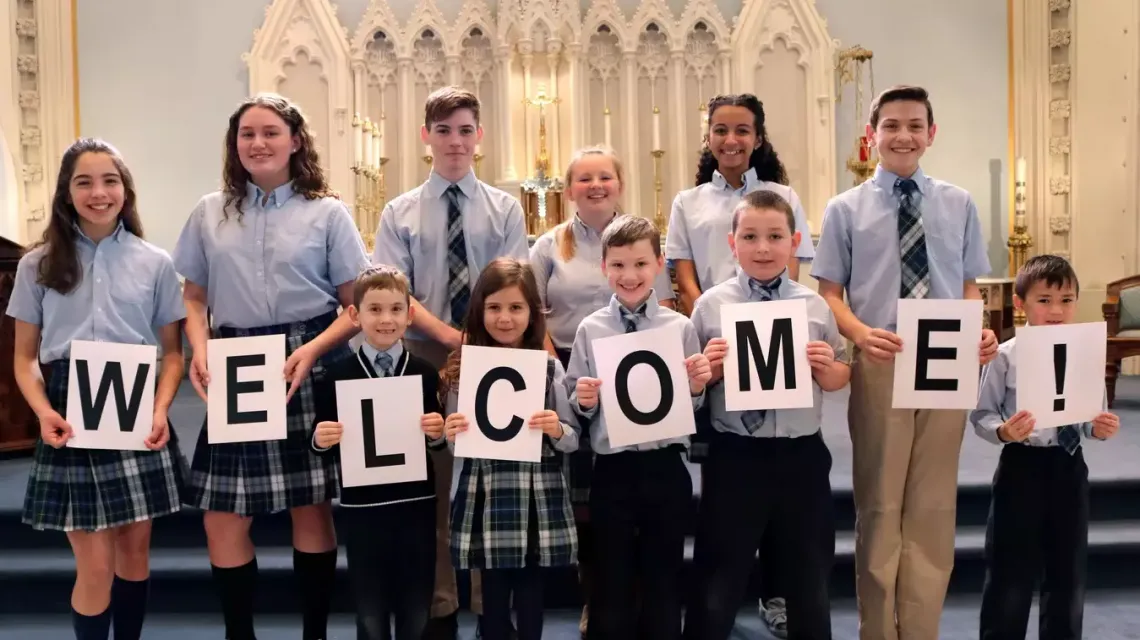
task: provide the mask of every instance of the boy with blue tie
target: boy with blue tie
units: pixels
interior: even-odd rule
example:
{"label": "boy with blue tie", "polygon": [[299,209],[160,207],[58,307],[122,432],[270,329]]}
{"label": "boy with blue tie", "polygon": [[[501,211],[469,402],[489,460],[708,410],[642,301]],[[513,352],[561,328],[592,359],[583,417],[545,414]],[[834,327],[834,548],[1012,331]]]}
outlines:
{"label": "boy with blue tie", "polygon": [[[980,618],[980,638],[988,640],[1025,637],[1035,586],[1041,577],[1040,638],[1082,638],[1089,508],[1088,470],[1081,446],[1081,436],[1104,440],[1114,436],[1120,427],[1117,415],[1100,412],[1091,422],[1035,431],[1034,415],[1017,407],[1016,338],[1003,342],[994,360],[983,369],[977,409],[969,417],[978,435],[1003,447],[994,479],[985,547],[987,569]],[[1067,260],[1050,254],[1031,258],[1021,267],[1015,282],[1015,305],[1025,311],[1028,326],[1072,324],[1079,290],[1077,275]]]}
{"label": "boy with blue tie", "polygon": [[[441,369],[450,351],[462,346],[462,323],[467,311],[473,284],[488,263],[499,256],[526,260],[529,251],[521,206],[516,198],[477,179],[473,170],[473,155],[483,136],[479,100],[472,92],[456,87],[445,87],[434,92],[426,99],[421,139],[432,148],[433,168],[427,182],[393,199],[384,209],[376,235],[373,263],[394,265],[410,279],[414,317],[405,342],[409,350]],[[437,586],[427,637],[450,640],[456,637],[458,598],[449,549],[449,499],[454,463],[453,454],[446,448],[432,453],[436,472],[437,518]],[[479,610],[478,588],[473,588],[472,609]]]}
{"label": "boy with blue tie", "polygon": [[[737,276],[713,287],[698,297],[692,319],[712,368],[709,402],[712,428],[709,456],[703,467],[704,482],[695,548],[697,571],[696,597],[686,617],[685,640],[727,640],[752,574],[761,540],[770,541],[778,565],[763,570],[780,578],[786,600],[789,638],[828,640],[831,636],[828,584],[834,557],[835,532],[830,481],[831,456],[821,435],[822,391],[836,391],[847,385],[850,375],[845,345],[826,302],[812,290],[791,278],[786,266],[801,240],[790,203],[772,191],[755,191],[745,195],[734,211],[728,243],[737,264]],[[805,299],[809,329],[807,355],[812,375],[813,406],[801,409],[727,411],[723,374],[728,345],[721,333],[721,311],[724,304]]]}
{"label": "boy with blue tie", "polygon": [[[879,153],[880,163],[871,179],[833,198],[826,208],[812,273],[834,314],[841,333],[855,344],[848,415],[854,457],[853,484],[856,509],[856,578],[861,638],[879,640],[936,638],[945,594],[953,564],[958,461],[966,420],[964,410],[892,409],[894,355],[907,347],[895,332],[899,298],[981,299],[975,280],[991,271],[976,207],[966,190],[925,175],[918,165],[921,156],[934,139],[936,129],[928,93],[919,86],[896,86],[884,91],[872,101],[867,134]],[[983,365],[998,351],[995,335],[986,329],[979,348]]]}

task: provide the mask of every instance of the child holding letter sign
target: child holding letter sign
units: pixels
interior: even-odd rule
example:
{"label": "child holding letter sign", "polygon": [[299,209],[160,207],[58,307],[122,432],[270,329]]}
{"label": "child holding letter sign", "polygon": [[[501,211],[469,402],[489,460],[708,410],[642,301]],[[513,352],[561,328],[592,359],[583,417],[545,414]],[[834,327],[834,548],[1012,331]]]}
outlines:
{"label": "child holding letter sign", "polygon": [[655,640],[680,639],[682,606],[680,584],[686,530],[692,498],[692,479],[682,457],[689,440],[688,436],[617,448],[610,444],[604,412],[599,408],[599,381],[593,344],[596,339],[644,330],[679,327],[684,338],[685,362],[694,409],[702,403],[705,386],[711,375],[707,359],[700,352],[697,334],[686,316],[659,305],[653,285],[663,266],[659,233],[650,221],[633,215],[620,217],[609,224],[602,235],[602,267],[614,294],[608,306],[586,317],[577,330],[567,378],[573,406],[580,416],[592,419],[590,430],[591,446],[596,455],[590,505],[596,555],[595,583],[589,601],[590,621],[587,636],[592,639],[621,640],[637,637],[638,629]]}
{"label": "child holding letter sign", "polygon": [[[872,101],[867,132],[881,159],[873,178],[831,199],[826,209],[811,275],[819,280],[819,292],[829,304],[842,334],[855,344],[848,415],[854,454],[853,480],[856,509],[856,581],[861,633],[865,638],[937,638],[942,607],[953,564],[958,461],[966,420],[964,410],[892,409],[894,355],[906,347],[895,332],[899,298],[981,299],[975,280],[991,271],[976,207],[967,191],[923,174],[918,159],[934,139],[936,129],[928,93],[920,87],[898,86],[883,91]],[[990,361],[998,350],[994,333],[986,328],[979,348],[981,364]]]}
{"label": "child holding letter sign", "polygon": [[[969,418],[979,436],[1003,447],[994,479],[985,550],[987,570],[980,616],[981,639],[1024,638],[1036,584],[1043,577],[1040,597],[1042,637],[1082,638],[1089,508],[1088,470],[1081,446],[1081,435],[1103,440],[1113,437],[1119,429],[1119,417],[1103,411],[1089,423],[1035,431],[1033,415],[1017,407],[1016,338],[1003,342],[995,359],[983,369],[978,407]],[[1028,326],[1072,324],[1080,285],[1075,272],[1065,259],[1050,254],[1031,258],[1021,267],[1015,282],[1015,304],[1025,311]]]}
{"label": "child holding letter sign", "polygon": [[207,428],[203,426],[191,465],[188,503],[205,511],[204,521],[213,576],[229,640],[248,640],[254,637],[253,606],[258,571],[250,529],[253,516],[289,510],[293,528],[293,560],[303,615],[302,640],[324,639],[338,554],[330,506],[339,484],[334,463],[311,450],[315,405],[313,382],[323,379],[327,365],[352,354],[344,344],[357,331],[347,314],[338,316],[338,308],[352,306],[355,277],[369,265],[363,242],[347,209],[327,184],[307,121],[298,107],[278,94],[260,94],[243,101],[230,117],[225,140],[223,190],[204,196],[186,221],[173,254],[176,266],[185,279],[183,295],[187,310],[186,334],[193,351],[189,380],[204,399],[211,377],[227,375],[225,371],[207,371],[207,339],[284,335],[287,358],[282,376],[289,382],[285,440],[209,444]]}
{"label": "child holding letter sign", "polygon": [[[420,640],[429,617],[435,573],[435,513],[434,470],[427,459],[427,479],[423,481],[341,488],[340,506],[344,509],[341,521],[356,609],[358,640]],[[439,374],[431,364],[405,350],[401,340],[414,312],[409,302],[409,279],[393,268],[379,265],[363,272],[354,282],[354,304],[347,311],[356,326],[361,327],[365,340],[354,356],[335,363],[316,391],[316,423],[312,447],[319,453],[330,453],[341,442],[344,426],[338,421],[336,381],[401,376],[420,376],[422,380],[424,411],[420,424],[432,448],[444,447],[443,422],[438,394]],[[374,420],[382,420],[381,407],[372,407]],[[394,617],[396,633],[390,633]],[[428,459],[426,446],[422,455]]]}
{"label": "child holding letter sign", "polygon": [[[456,570],[481,568],[483,608],[481,634],[487,640],[507,640],[512,636],[510,608],[513,597],[519,640],[537,640],[543,636],[543,568],[572,565],[575,561],[577,541],[562,453],[572,453],[578,446],[578,432],[567,396],[562,366],[552,354],[548,358],[545,409],[529,417],[528,427],[543,431],[542,460],[538,463],[464,458],[454,485],[451,515],[451,554]],[[531,267],[513,258],[499,258],[488,264],[475,284],[465,323],[465,344],[477,346],[543,350],[546,334],[539,293]],[[457,412],[459,384],[478,384],[460,379],[461,351],[452,352],[442,377],[448,413],[444,429],[450,442],[470,427],[469,418]]]}
{"label": "child holding letter sign", "polygon": [[[40,421],[42,438],[37,444],[26,492],[22,521],[36,528],[65,531],[76,559],[76,580],[70,601],[77,640],[107,640],[113,619],[115,639],[137,640],[141,635],[148,593],[148,559],[152,519],[179,511],[184,462],[166,416],[183,374],[180,322],[185,316],[174,266],[168,254],[143,240],[132,176],[118,152],[104,141],[80,138],[63,153],[49,224],[41,239],[19,262],[7,314],[15,319],[14,373],[20,390]],[[71,340],[161,346],[162,360],[154,402],[153,427],[142,452],[66,448],[73,429],[60,413],[66,412]],[[40,361],[50,370],[46,384],[41,376]]]}
{"label": "child holding letter sign", "polygon": [[[778,576],[786,597],[788,632],[791,637],[825,639],[831,634],[828,583],[834,556],[835,533],[830,482],[831,456],[821,436],[822,391],[837,391],[847,384],[850,374],[845,345],[826,302],[812,290],[792,280],[785,266],[801,241],[791,206],[779,194],[757,190],[745,196],[735,209],[728,243],[739,266],[738,276],[709,289],[697,301],[692,318],[713,370],[709,398],[712,428],[709,457],[702,468],[704,481],[694,555],[697,572],[696,600],[687,611],[685,637],[690,640],[724,640],[730,635],[753,568],[760,540],[770,540],[779,564],[764,571]],[[723,305],[801,298],[807,300],[809,335],[806,352],[812,373],[814,406],[804,409],[726,411],[723,368],[740,366],[738,362],[726,362],[727,340],[721,334],[721,309]],[[736,344],[736,353],[752,367],[758,367],[747,344]],[[791,366],[779,351],[761,356],[784,367]]]}

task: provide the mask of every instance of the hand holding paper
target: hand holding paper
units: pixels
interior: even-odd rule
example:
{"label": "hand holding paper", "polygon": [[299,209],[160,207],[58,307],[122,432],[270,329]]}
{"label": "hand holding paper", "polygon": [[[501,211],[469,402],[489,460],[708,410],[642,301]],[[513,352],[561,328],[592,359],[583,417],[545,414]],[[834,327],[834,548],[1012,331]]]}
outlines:
{"label": "hand holding paper", "polygon": [[903,347],[902,339],[896,334],[880,328],[869,328],[869,332],[856,342],[860,349],[866,352],[872,359],[882,362],[888,362],[893,360],[896,353],[900,352]]}
{"label": "hand holding paper", "polygon": [[555,440],[561,439],[563,433],[561,424],[557,412],[550,410],[543,410],[533,415],[529,421],[529,427],[533,429],[539,429],[546,435]]}
{"label": "hand holding paper", "polygon": [[437,440],[444,435],[444,418],[438,413],[424,414],[421,419],[421,427],[426,436],[433,440]]}
{"label": "hand holding paper", "polygon": [[711,367],[708,359],[704,354],[698,353],[690,356],[685,360],[686,370],[689,378],[691,395],[700,395],[704,390],[711,377]]}
{"label": "hand holding paper", "polygon": [[315,443],[319,448],[326,449],[340,443],[343,435],[343,424],[338,422],[326,421],[322,421],[317,424],[315,435]]}
{"label": "hand holding paper", "polygon": [[601,384],[600,379],[586,377],[578,378],[576,385],[576,390],[577,402],[582,409],[590,410],[597,406],[599,397],[598,388]]}
{"label": "hand holding paper", "polygon": [[1104,441],[1116,435],[1120,426],[1119,416],[1111,413],[1103,412],[1096,416],[1092,422],[1092,430],[1093,436]]}
{"label": "hand holding paper", "polygon": [[999,428],[998,435],[1003,442],[1022,442],[1026,440],[1034,429],[1036,423],[1035,420],[1030,412],[1023,410],[1016,413]]}
{"label": "hand holding paper", "polygon": [[996,356],[998,349],[998,342],[995,333],[990,329],[983,329],[982,334],[982,339],[979,348],[979,352],[980,364],[984,365],[988,363]]}
{"label": "hand holding paper", "polygon": [[728,352],[728,341],[724,338],[714,338],[709,340],[705,348],[704,353],[705,357],[709,360],[711,373],[710,383],[717,381],[723,378],[724,369],[723,371],[724,361]]}
{"label": "hand holding paper", "polygon": [[458,434],[467,431],[469,426],[469,422],[463,414],[456,413],[448,416],[444,426],[448,441],[454,442]]}
{"label": "hand holding paper", "polygon": [[825,370],[833,364],[835,356],[834,351],[828,343],[823,341],[810,341],[807,345],[807,351],[809,364],[813,370],[820,371]]}

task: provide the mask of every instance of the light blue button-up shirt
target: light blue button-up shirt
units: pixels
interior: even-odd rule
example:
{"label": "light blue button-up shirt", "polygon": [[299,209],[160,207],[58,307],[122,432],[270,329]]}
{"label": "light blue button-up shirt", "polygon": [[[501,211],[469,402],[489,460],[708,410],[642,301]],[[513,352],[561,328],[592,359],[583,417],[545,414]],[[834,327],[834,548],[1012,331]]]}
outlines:
{"label": "light blue button-up shirt", "polygon": [[754,167],[744,173],[742,188],[734,189],[719,171],[715,171],[710,182],[679,192],[673,202],[666,243],[666,255],[669,260],[693,260],[701,290],[705,291],[735,276],[736,263],[728,244],[734,210],[744,195],[753,191],[764,190],[774,192],[789,202],[795,215],[796,228],[801,234],[801,243],[795,255],[802,262],[813,260],[815,253],[806,217],[799,197],[790,186],[758,179]]}
{"label": "light blue button-up shirt", "polygon": [[[411,292],[431,314],[446,321],[450,316],[448,254],[448,204],[444,193],[452,184],[433,171],[426,182],[389,202],[384,209],[376,235],[373,263],[395,266],[411,281]],[[472,171],[457,183],[462,193],[460,202],[471,286],[473,287],[484,267],[495,258],[505,257],[527,260],[528,247],[522,209],[517,199],[507,193],[477,180]],[[428,337],[411,326],[407,338],[424,340]]]}
{"label": "light blue button-up shirt", "polygon": [[[808,408],[768,410],[761,427],[750,435],[742,420],[744,412],[726,410],[724,379],[708,387],[712,426],[718,431],[738,435],[760,437],[800,437],[815,434],[821,428],[823,392],[813,378],[813,406]],[[703,293],[696,302],[692,320],[703,348],[714,338],[722,338],[721,309],[723,305],[761,301],[751,288],[748,275],[739,269],[736,277],[722,283]],[[808,287],[789,279],[786,269],[781,276],[782,280],[773,299],[780,300],[806,299],[809,341],[822,341],[831,345],[837,361],[847,362],[846,341],[839,333],[832,312],[824,299]]]}
{"label": "light blue button-up shirt", "polygon": [[249,183],[240,221],[233,210],[227,219],[223,219],[224,192],[214,192],[202,198],[185,224],[174,250],[175,267],[186,279],[207,289],[207,300],[215,327],[249,328],[304,321],[334,310],[341,306],[335,288],[354,279],[370,265],[363,241],[344,202],[332,197],[310,200],[294,193],[290,182],[267,194]]}
{"label": "light blue button-up shirt", "polygon": [[[365,341],[361,345],[363,353],[369,364],[375,369],[378,376],[383,377],[387,376],[386,372],[379,370],[376,365],[376,358],[382,352]],[[405,351],[402,340],[397,340],[394,344],[384,351],[392,360],[392,368],[397,367]],[[394,373],[400,373],[396,370]]]}
{"label": "light blue button-up shirt", "polygon": [[157,329],[186,318],[179,281],[169,254],[127,231],[120,224],[114,233],[96,244],[77,229],[76,249],[81,269],[81,279],[72,291],[65,295],[37,283],[40,262],[46,253],[46,246],[41,246],[29,252],[19,260],[13,289],[6,312],[10,317],[41,327],[40,361],[44,363],[69,358],[71,340],[83,340],[125,344],[158,345]]}
{"label": "light blue button-up shirt", "polygon": [[[600,400],[594,408],[587,410],[581,407],[577,402],[576,386],[578,379],[584,377],[598,378],[593,341],[600,338],[625,334],[625,326],[621,312],[622,306],[616,295],[612,295],[608,305],[589,315],[582,321],[577,330],[566,377],[567,390],[570,396],[570,404],[579,415],[593,419],[589,427],[591,448],[595,453],[603,455],[625,451],[646,451],[664,448],[674,444],[681,444],[687,447],[689,443],[688,436],[623,447],[611,447],[609,440],[604,411]],[[638,332],[669,327],[681,327],[684,353],[686,358],[701,351],[697,334],[690,319],[671,309],[660,307],[655,293],[651,293],[645,304],[645,315],[637,317],[636,323]],[[700,407],[704,400],[704,392],[692,398],[694,410]],[[681,393],[688,391],[687,387]]]}
{"label": "light blue button-up shirt", "polygon": [[[1016,386],[1016,336],[999,345],[998,352],[994,359],[983,368],[980,381],[978,407],[970,413],[969,418],[979,436],[992,443],[1000,445],[1004,444],[997,433],[1003,424],[1018,412]],[[1058,429],[1048,428],[1033,431],[1023,445],[1042,447],[1060,446],[1057,437]],[[1079,424],[1081,435],[1085,438],[1093,438],[1091,421]],[[1107,397],[1104,397],[1102,410],[1107,410]]]}
{"label": "light blue button-up shirt", "polygon": [[[827,280],[845,286],[853,314],[869,327],[895,331],[901,276],[898,228],[899,199],[893,190],[898,177],[880,166],[871,179],[831,199],[827,206],[811,275],[819,280]],[[964,282],[984,276],[991,271],[976,207],[969,193],[957,186],[926,176],[920,168],[912,177],[921,192],[921,216],[929,260],[930,299],[962,299]]]}
{"label": "light blue button-up shirt", "polygon": [[[555,348],[571,349],[578,326],[585,317],[608,304],[612,295],[607,278],[602,269],[602,252],[601,235],[584,223],[576,215],[569,223],[575,237],[575,254],[570,260],[562,260],[560,245],[561,230],[556,228],[539,237],[530,251],[530,259],[543,303],[548,312],[545,324]],[[655,282],[655,291],[662,293],[658,300],[669,300],[674,298],[668,271],[663,269]]]}

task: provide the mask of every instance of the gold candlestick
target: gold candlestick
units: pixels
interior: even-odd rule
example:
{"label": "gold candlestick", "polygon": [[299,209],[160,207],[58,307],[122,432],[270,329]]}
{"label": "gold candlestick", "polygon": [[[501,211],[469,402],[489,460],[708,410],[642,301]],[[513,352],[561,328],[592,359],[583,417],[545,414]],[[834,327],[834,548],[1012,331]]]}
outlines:
{"label": "gold candlestick", "polygon": [[668,223],[663,213],[662,202],[661,196],[663,187],[661,176],[661,166],[662,158],[665,153],[664,150],[659,149],[649,152],[653,158],[654,184],[654,200],[655,198],[654,221],[655,225],[663,237],[668,234]]}
{"label": "gold candlestick", "polygon": [[[1007,242],[1007,246],[1011,253],[1011,270],[1015,275],[1027,260],[1029,250],[1034,245],[1032,236],[1028,230],[1026,211],[1026,181],[1022,178],[1015,181],[1015,209],[1013,230]],[[1024,326],[1026,322],[1025,312],[1019,308],[1014,309],[1014,326]]]}
{"label": "gold candlestick", "polygon": [[483,154],[477,152],[473,155],[474,169],[477,178],[478,177],[481,178],[481,163],[484,158]]}

